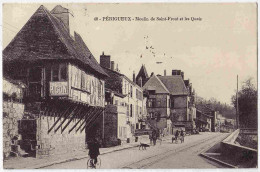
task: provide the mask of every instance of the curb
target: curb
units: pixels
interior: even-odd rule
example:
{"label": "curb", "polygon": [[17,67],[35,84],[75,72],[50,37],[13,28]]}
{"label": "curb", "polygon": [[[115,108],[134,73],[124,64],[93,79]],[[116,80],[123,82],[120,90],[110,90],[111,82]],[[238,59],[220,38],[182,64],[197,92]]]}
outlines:
{"label": "curb", "polygon": [[[225,162],[215,158],[211,157],[207,155],[206,151],[213,147],[215,145],[212,146],[206,150],[200,153],[199,155],[209,160],[211,160],[224,166],[230,168],[238,168],[238,167]],[[228,137],[230,136],[231,135],[227,136],[224,140]],[[221,143],[223,141],[222,139]]]}
{"label": "curb", "polygon": [[239,168],[235,166],[222,161],[215,158],[209,156],[204,153],[202,153],[199,155],[205,158],[216,162],[227,167],[232,168]]}

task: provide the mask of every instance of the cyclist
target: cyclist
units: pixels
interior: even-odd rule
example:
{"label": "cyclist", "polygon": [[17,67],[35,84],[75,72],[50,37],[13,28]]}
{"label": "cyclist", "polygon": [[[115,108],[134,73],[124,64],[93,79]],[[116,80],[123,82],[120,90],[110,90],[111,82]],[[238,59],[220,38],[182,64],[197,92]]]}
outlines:
{"label": "cyclist", "polygon": [[97,162],[97,158],[99,154],[100,156],[100,154],[99,150],[100,146],[97,140],[94,138],[93,140],[88,143],[89,153],[88,153],[90,157],[90,158],[94,160],[94,161],[95,162],[91,161],[93,167],[95,167]]}

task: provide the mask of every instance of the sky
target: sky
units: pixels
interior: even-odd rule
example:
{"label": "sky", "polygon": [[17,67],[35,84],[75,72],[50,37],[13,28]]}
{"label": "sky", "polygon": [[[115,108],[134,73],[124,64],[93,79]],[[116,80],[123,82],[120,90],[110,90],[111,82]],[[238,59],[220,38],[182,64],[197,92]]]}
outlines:
{"label": "sky", "polygon": [[[71,29],[80,34],[96,59],[99,63],[99,57],[103,51],[107,55],[111,55],[111,60],[118,64],[120,72],[132,79],[133,71],[137,74],[144,63],[149,75],[153,72],[162,75],[165,69],[168,75],[171,75],[171,70],[176,69],[183,71],[185,79],[189,79],[193,86],[197,95],[204,98],[209,99],[213,97],[223,103],[231,104],[231,96],[235,94],[237,74],[239,77],[239,88],[241,88],[241,83],[251,76],[254,80],[256,85],[257,81],[257,7],[256,3],[230,3],[208,4],[198,3],[189,4],[179,3],[135,4],[131,3],[119,4],[106,4],[102,3],[98,4],[91,3],[79,4],[59,4],[72,11],[74,16],[71,22]],[[3,33],[2,48],[6,47],[41,4],[24,4],[3,4],[3,10],[2,29]],[[103,17],[131,17],[132,21],[103,21]],[[52,10],[57,4],[43,4],[48,10]],[[133,20],[135,17],[148,18],[150,21],[139,21]],[[162,18],[169,17],[173,20],[158,21],[157,17]],[[94,21],[97,16],[100,20]],[[191,20],[193,17],[200,20]],[[189,21],[184,19],[189,17]],[[151,20],[152,16],[155,20]]]}

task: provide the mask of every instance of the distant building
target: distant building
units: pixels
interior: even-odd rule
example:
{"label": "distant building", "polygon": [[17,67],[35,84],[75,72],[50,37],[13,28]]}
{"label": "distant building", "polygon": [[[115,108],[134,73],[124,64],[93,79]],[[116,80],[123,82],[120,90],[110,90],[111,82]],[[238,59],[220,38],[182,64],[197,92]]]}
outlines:
{"label": "distant building", "polygon": [[201,111],[197,109],[196,110],[196,127],[198,131],[211,131],[212,120],[212,116],[208,115]]}
{"label": "distant building", "polygon": [[148,80],[149,80],[149,76],[146,69],[145,65],[142,65],[140,70],[139,71],[139,72],[136,77],[136,81],[139,86],[142,87],[143,87]]}
{"label": "distant building", "polygon": [[197,109],[207,115],[211,117],[210,131],[214,132],[216,131],[217,123],[217,112],[209,107],[210,105],[197,104],[196,106],[196,110]]}
{"label": "distant building", "polygon": [[170,118],[170,93],[168,90],[159,78],[158,76],[154,75],[153,74],[143,87],[144,90],[148,92],[147,107],[147,122],[149,126],[153,129],[159,129],[161,133],[168,134],[172,133],[172,124]]}
{"label": "distant building", "polygon": [[195,127],[196,110],[194,104],[194,98],[191,85],[189,82],[185,84],[184,79],[184,72],[181,72],[181,70],[173,70],[171,76],[163,76],[157,75],[159,76],[152,75],[142,88],[149,92],[148,105],[151,101],[152,107],[147,106],[148,111],[148,115],[153,116],[153,113],[160,114],[160,121],[157,117],[157,122],[155,123],[160,130],[163,130],[163,128],[167,128],[168,133],[172,134],[174,132],[174,128],[178,129],[179,128],[184,128],[188,131],[192,131]]}

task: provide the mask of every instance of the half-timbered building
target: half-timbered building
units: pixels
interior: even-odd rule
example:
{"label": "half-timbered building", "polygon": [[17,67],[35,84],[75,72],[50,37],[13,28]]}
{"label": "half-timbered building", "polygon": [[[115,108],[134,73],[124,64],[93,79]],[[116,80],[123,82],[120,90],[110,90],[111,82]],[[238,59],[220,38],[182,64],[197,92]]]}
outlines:
{"label": "half-timbered building", "polygon": [[105,93],[104,80],[108,75],[100,66],[80,35],[73,30],[72,19],[73,21],[73,13],[69,10],[59,5],[50,11],[41,5],[3,51],[3,74],[14,80],[21,80],[26,86],[23,101],[25,108],[23,118],[19,122],[19,133],[21,137],[22,148],[34,155],[45,155],[70,151],[84,147],[87,139],[95,136],[87,134],[91,129],[92,125],[99,116],[103,114]]}

